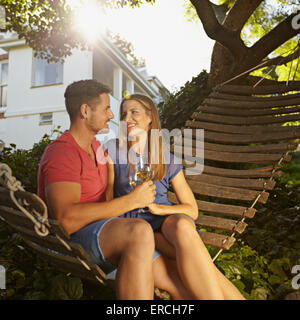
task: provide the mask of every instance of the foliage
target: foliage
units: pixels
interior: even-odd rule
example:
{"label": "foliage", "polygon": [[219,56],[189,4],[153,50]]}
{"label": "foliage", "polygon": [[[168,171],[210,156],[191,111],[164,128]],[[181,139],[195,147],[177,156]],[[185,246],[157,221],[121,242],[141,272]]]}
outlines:
{"label": "foliage", "polygon": [[0,290],[0,299],[23,299],[27,300],[60,299],[68,300],[71,299],[80,299],[83,294],[83,287],[80,279],[63,274],[58,272],[50,265],[31,250],[27,246],[23,241],[20,235],[14,232],[7,224],[0,220],[0,264],[6,268],[6,290]]}
{"label": "foliage", "polygon": [[[1,0],[0,5],[5,9],[6,15],[6,22],[5,29],[0,30],[2,32],[16,32],[20,39],[25,39],[27,44],[34,49],[37,55],[50,61],[56,61],[61,60],[70,55],[73,48],[86,49],[90,47],[86,37],[80,35],[76,30],[74,20],[77,11],[70,5],[73,1],[65,0],[47,0],[43,1],[35,0],[21,0],[17,1],[7,0]],[[120,8],[125,6],[138,7],[143,3],[154,3],[156,0],[124,0],[120,1],[114,0],[97,0],[95,1],[99,6],[99,8],[103,7]],[[78,0],[85,7],[87,0]]]}
{"label": "foliage", "polygon": [[60,127],[59,125],[56,129],[54,129],[51,135],[45,134],[39,142],[34,144],[33,148],[28,150],[21,149],[17,149],[16,144],[10,144],[10,146],[4,148],[0,155],[0,161],[8,164],[17,180],[21,181],[25,190],[35,193],[37,192],[37,174],[40,160],[43,153],[48,144],[51,142],[55,134],[61,134]]}
{"label": "foliage", "polygon": [[[245,45],[251,50],[255,43],[276,27],[280,23],[289,16],[299,10],[299,0],[263,0],[260,4],[253,12],[242,28],[240,36]],[[277,65],[261,68],[250,73],[251,75],[280,81],[293,80],[298,80],[300,76],[299,60],[296,55],[294,60],[286,64],[279,63]],[[268,55],[268,58],[283,57],[293,53],[293,51],[297,46],[299,39],[299,34],[290,39],[283,39],[281,45],[278,41],[278,46],[272,53]],[[186,0],[184,7],[185,16],[187,20],[195,23],[199,22],[199,18],[194,7],[189,0]],[[213,5],[213,7],[217,7],[222,8],[224,16],[225,18],[225,11],[228,15],[231,8],[234,4],[235,0],[216,0],[215,2],[220,6]],[[250,63],[244,71],[249,70]],[[253,67],[260,63],[256,63]]]}
{"label": "foliage", "polygon": [[250,46],[266,34],[282,21],[294,12],[298,12],[299,4],[298,0],[278,0],[274,1],[270,0],[264,0],[253,13],[245,25],[242,31],[242,37],[249,47]]}
{"label": "foliage", "polygon": [[[184,15],[187,20],[193,23],[199,23],[200,21],[196,11],[190,0],[185,0],[183,7],[184,9]],[[223,7],[226,12],[232,7],[235,1],[236,0],[217,0],[215,1],[211,1],[211,2],[213,5],[217,2],[218,5]]]}
{"label": "foliage", "polygon": [[66,1],[42,1],[34,0],[30,1],[24,0],[19,1],[5,0],[1,0],[0,4],[5,8],[6,14],[6,29],[0,30],[4,32],[16,32],[20,39],[25,39],[28,44],[35,50],[40,52],[42,57],[55,59],[61,56],[70,55],[72,47],[75,47],[79,44],[75,33],[66,33],[66,30],[70,28],[70,22],[72,19],[72,11],[70,7],[66,5]]}
{"label": "foliage", "polygon": [[207,86],[208,73],[204,69],[197,77],[193,77],[191,81],[186,82],[186,83],[178,92],[171,94],[169,100],[165,102],[161,102],[158,106],[161,123],[162,127],[171,130],[175,128],[180,128],[184,126],[186,120],[190,119],[191,115],[201,103],[204,99],[209,93]]}
{"label": "foliage", "polygon": [[220,255],[216,263],[216,264],[225,275],[240,291],[248,300],[263,300],[284,299],[285,295],[293,290],[291,287],[291,270],[294,265],[289,258],[283,257],[277,259],[268,254],[264,255],[253,249],[244,242],[239,239],[237,244],[230,250]]}
{"label": "foliage", "polygon": [[[295,12],[299,9],[299,4],[298,0],[264,0],[253,13],[249,18],[247,22],[242,29],[241,36],[244,42],[249,46],[258,40],[271,30],[279,23],[289,15]],[[195,9],[189,0],[185,0],[184,7],[184,13],[187,20],[195,23],[199,23],[199,19]],[[219,6],[227,6],[226,11],[228,12],[234,4],[235,0],[216,0]]]}
{"label": "foliage", "polygon": [[[257,206],[257,212],[254,219],[249,219],[246,221],[248,225],[243,234],[237,237],[237,243],[228,251],[221,254],[216,261],[217,265],[224,273],[239,289],[247,299],[282,299],[290,292],[295,291],[291,286],[291,270],[294,265],[300,264],[300,258],[299,254],[300,246],[300,205],[300,196],[299,198],[300,184],[299,168],[300,162],[300,153],[295,153],[291,162],[283,166],[284,175],[278,180],[274,189],[270,191],[270,195],[267,203],[263,205]],[[214,249],[210,249],[212,257],[216,253]]]}

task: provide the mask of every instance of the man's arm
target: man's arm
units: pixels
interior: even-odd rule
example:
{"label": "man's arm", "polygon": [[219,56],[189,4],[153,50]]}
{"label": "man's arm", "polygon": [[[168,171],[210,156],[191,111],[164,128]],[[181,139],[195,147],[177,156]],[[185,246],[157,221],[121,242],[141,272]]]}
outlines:
{"label": "man's arm", "polygon": [[69,234],[74,233],[86,225],[95,221],[112,217],[116,217],[129,211],[137,208],[144,207],[154,201],[155,197],[155,186],[150,180],[137,187],[127,195],[104,202],[84,203],[80,203],[81,188],[80,184],[71,182],[58,182],[47,185],[45,190],[47,203],[51,214],[58,220]]}
{"label": "man's arm", "polygon": [[107,167],[108,177],[108,181],[106,189],[106,200],[108,201],[113,199],[114,197],[114,165],[110,157],[108,156],[107,155],[108,160]]}

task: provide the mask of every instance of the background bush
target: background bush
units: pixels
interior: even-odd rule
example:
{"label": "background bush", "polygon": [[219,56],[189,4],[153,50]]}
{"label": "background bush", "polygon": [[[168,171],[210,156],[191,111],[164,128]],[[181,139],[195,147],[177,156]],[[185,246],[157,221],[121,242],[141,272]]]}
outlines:
{"label": "background bush", "polygon": [[204,69],[197,77],[193,77],[191,81],[187,82],[178,92],[172,94],[167,102],[163,102],[158,105],[159,114],[162,127],[171,130],[175,128],[180,128],[184,127],[186,121],[190,119],[191,115],[208,95],[209,91],[207,87],[208,73]]}

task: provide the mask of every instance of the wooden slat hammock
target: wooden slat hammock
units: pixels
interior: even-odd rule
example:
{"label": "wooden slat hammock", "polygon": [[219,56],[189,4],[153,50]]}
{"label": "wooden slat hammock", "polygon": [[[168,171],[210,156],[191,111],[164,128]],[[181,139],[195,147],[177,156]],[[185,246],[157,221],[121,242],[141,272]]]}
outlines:
{"label": "wooden slat hammock", "polygon": [[[235,243],[235,234],[241,234],[247,226],[244,220],[255,217],[257,203],[266,203],[269,195],[268,191],[273,189],[275,184],[274,178],[281,176],[281,164],[291,160],[289,152],[296,149],[298,144],[295,140],[300,138],[300,126],[281,126],[287,122],[300,121],[300,82],[291,82],[287,85],[247,87],[249,86],[225,85],[216,87],[209,96],[186,123],[186,128],[190,128],[195,133],[195,129],[204,129],[204,169],[202,174],[185,176],[195,195],[200,212],[197,223],[201,228],[215,229],[214,232],[203,231],[200,235],[205,244],[219,249],[213,260],[224,250],[228,250]],[[4,187],[0,187],[0,216],[21,234],[27,244],[41,255],[49,259],[61,270],[82,278],[107,284],[112,283],[98,265],[90,263],[89,256],[81,245],[70,242],[68,234],[57,220],[47,219],[47,207],[38,196],[25,191],[12,175],[8,166],[0,163],[0,180]],[[196,135],[193,134],[191,139],[184,141],[192,147],[194,157],[196,153]],[[169,192],[170,201],[177,202],[175,195]]]}

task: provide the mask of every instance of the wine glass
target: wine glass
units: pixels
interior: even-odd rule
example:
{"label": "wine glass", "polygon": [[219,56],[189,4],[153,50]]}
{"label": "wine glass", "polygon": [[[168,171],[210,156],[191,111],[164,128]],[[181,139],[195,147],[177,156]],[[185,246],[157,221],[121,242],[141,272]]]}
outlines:
{"label": "wine glass", "polygon": [[[144,162],[141,156],[140,159],[137,164],[130,164],[129,167],[129,183],[133,188],[141,184],[146,181],[152,180],[154,176],[154,172],[151,167],[150,164]],[[140,213],[146,211],[142,208],[140,208],[139,211]]]}

